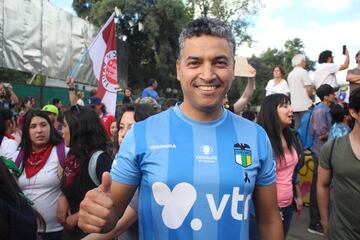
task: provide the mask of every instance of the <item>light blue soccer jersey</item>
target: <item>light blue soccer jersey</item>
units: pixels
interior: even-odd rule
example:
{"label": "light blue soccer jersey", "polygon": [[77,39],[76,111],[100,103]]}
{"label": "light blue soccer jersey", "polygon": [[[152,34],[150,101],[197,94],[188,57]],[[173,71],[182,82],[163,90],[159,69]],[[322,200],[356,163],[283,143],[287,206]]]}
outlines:
{"label": "light blue soccer jersey", "polygon": [[249,207],[255,185],[272,185],[275,181],[275,162],[273,158],[271,145],[265,132],[259,125],[242,118],[226,110],[219,119],[207,123],[193,121],[180,112],[179,106],[175,107],[135,124],[122,143],[121,148],[114,161],[111,174],[114,181],[131,185],[140,185],[140,198],[138,211],[140,227],[140,239],[168,240],[217,239],[248,239],[249,231]]}

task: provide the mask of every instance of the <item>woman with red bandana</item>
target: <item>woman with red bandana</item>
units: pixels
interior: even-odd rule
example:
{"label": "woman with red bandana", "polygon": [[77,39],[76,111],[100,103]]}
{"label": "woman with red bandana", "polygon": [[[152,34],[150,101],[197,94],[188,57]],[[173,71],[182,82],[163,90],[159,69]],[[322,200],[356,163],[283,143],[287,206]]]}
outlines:
{"label": "woman with red bandana", "polygon": [[39,110],[29,110],[24,117],[23,133],[20,145],[20,150],[16,159],[16,164],[20,166],[21,174],[18,180],[19,185],[25,195],[34,203],[33,207],[41,214],[45,221],[47,229],[39,228],[38,232],[43,240],[61,239],[62,235],[63,226],[57,222],[56,216],[59,197],[61,196],[60,181],[62,174],[62,162],[64,161],[65,151],[64,145],[61,141],[61,137],[57,133],[52,126],[47,114]]}

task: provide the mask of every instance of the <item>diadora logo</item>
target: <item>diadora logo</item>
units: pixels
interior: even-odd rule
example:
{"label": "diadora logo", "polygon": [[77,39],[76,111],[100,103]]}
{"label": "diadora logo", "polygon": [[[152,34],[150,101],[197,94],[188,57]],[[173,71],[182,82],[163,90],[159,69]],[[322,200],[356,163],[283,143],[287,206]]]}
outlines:
{"label": "diadora logo", "polygon": [[[171,229],[177,229],[182,226],[185,219],[188,215],[196,201],[198,197],[196,190],[191,184],[184,182],[177,184],[171,191],[167,185],[161,182],[157,182],[152,185],[153,195],[156,203],[163,207],[162,212],[162,219],[164,224]],[[249,203],[251,199],[251,194],[248,195],[240,194],[240,187],[233,187],[232,194],[225,194],[220,198],[220,202],[216,204],[214,195],[209,193],[206,196],[209,209],[214,220],[217,221],[221,219],[224,211],[231,196],[231,215],[233,219],[241,221],[247,219],[249,208]],[[201,219],[195,217],[190,223],[191,228],[196,231],[200,230],[203,227]],[[243,211],[238,213],[238,208],[239,202],[243,202]]]}
{"label": "diadora logo", "polygon": [[160,144],[156,145],[151,145],[150,148],[151,150],[160,149],[176,148],[176,145],[174,144]]}
{"label": "diadora logo", "polygon": [[200,162],[207,163],[213,163],[217,160],[217,156],[215,155],[211,155],[212,151],[213,153],[213,148],[211,146],[207,145],[201,145],[199,151],[200,149],[201,156],[200,154],[196,155],[196,159]]}

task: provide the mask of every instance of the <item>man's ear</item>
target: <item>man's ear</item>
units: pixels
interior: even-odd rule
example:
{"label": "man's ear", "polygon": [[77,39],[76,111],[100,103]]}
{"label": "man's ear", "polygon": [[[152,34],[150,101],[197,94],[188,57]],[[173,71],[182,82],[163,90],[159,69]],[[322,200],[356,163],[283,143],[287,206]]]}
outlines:
{"label": "man's ear", "polygon": [[359,117],[359,111],[358,113],[355,109],[351,109],[350,107],[349,112],[350,116],[354,119],[358,119]]}
{"label": "man's ear", "polygon": [[181,70],[180,61],[178,58],[176,61],[176,76],[178,81],[180,81],[180,74]]}

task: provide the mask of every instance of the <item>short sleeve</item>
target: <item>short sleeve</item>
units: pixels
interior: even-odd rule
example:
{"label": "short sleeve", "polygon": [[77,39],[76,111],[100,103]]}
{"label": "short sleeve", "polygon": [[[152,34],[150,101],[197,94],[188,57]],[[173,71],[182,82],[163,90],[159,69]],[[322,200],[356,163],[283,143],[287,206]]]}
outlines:
{"label": "short sleeve", "polygon": [[305,69],[302,73],[303,78],[302,76],[304,86],[312,86],[313,84],[312,80],[311,80],[307,71]]}
{"label": "short sleeve", "polygon": [[283,80],[282,86],[283,84],[282,89],[283,87],[283,92],[285,95],[289,95],[290,91],[288,84],[286,80]]}
{"label": "short sleeve", "polygon": [[133,127],[126,135],[123,141],[122,141],[120,149],[116,155],[111,168],[111,174],[112,180],[121,183],[131,185],[139,185],[141,176],[140,167],[137,160],[137,156],[135,152],[135,147],[136,145],[135,140],[134,129]]}
{"label": "short sleeve", "polygon": [[340,65],[335,64],[331,63],[327,65],[327,68],[328,72],[334,74],[338,72],[340,68]]}
{"label": "short sleeve", "polygon": [[266,96],[270,95],[271,93],[272,84],[272,80],[269,80],[265,88],[266,92]]}
{"label": "short sleeve", "polygon": [[258,148],[259,146],[259,156],[260,168],[256,181],[256,185],[265,186],[270,185],[274,183],[276,178],[276,163],[274,159],[272,147],[270,142],[264,130],[263,129],[263,134],[259,133],[259,139],[260,137]]}
{"label": "short sleeve", "polygon": [[333,143],[333,141],[328,141],[322,148],[319,155],[319,163],[321,167],[327,169],[331,169],[331,163],[329,162],[330,158],[329,160],[330,155],[331,147]]}
{"label": "short sleeve", "polygon": [[5,136],[1,144],[0,149],[0,155],[10,159],[14,161],[16,160],[17,155],[17,151],[18,145],[16,141],[11,139],[5,138]]}

